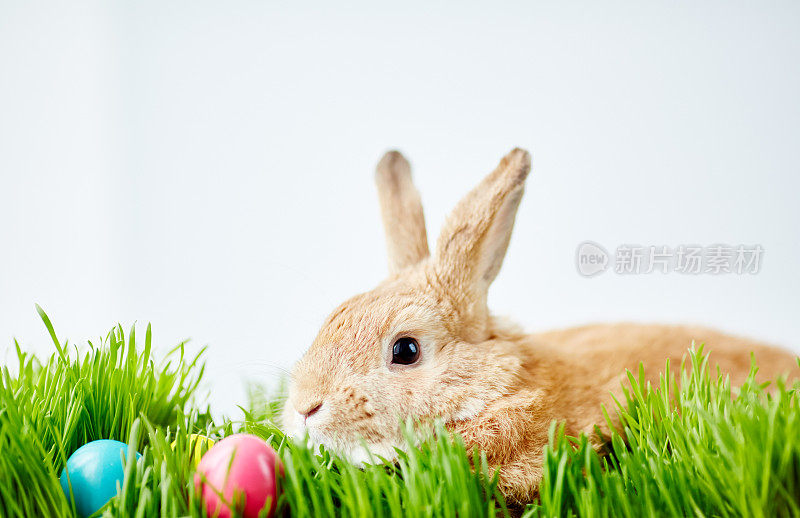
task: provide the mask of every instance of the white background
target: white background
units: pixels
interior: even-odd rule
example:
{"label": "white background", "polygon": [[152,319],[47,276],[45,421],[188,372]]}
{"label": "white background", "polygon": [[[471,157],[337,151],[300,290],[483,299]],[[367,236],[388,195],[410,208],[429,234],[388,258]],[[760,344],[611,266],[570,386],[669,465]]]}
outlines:
{"label": "white background", "polygon": [[[15,336],[28,349],[48,354],[53,349],[33,306],[37,302],[48,311],[60,335],[78,343],[104,334],[112,324],[152,323],[160,351],[190,336],[193,349],[209,344],[207,385],[216,409],[228,412],[244,401],[244,379],[273,383],[310,343],[327,312],[346,297],[375,285],[385,273],[385,253],[371,173],[385,149],[396,146],[410,157],[423,198],[432,243],[448,210],[513,146],[525,146],[533,153],[533,168],[506,263],[489,297],[495,312],[511,315],[532,330],[606,319],[702,323],[800,349],[800,246],[798,242],[800,171],[800,5],[796,2],[497,3],[479,5],[404,2],[395,6],[357,5],[299,11],[291,2],[99,2],[84,5],[1,0],[0,5],[0,342],[8,362]],[[761,244],[765,250],[761,272],[756,276],[604,275],[589,280],[576,274],[575,247],[588,238],[613,250],[617,245]]]}

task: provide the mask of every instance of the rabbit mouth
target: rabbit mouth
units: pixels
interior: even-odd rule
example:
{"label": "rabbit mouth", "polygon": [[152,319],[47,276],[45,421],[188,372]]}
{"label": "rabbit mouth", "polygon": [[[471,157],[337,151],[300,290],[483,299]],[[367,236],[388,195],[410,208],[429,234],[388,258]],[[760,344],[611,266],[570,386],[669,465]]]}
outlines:
{"label": "rabbit mouth", "polygon": [[317,448],[321,445],[330,451],[345,459],[350,463],[358,467],[362,467],[372,464],[381,464],[384,459],[392,459],[396,457],[396,448],[403,446],[399,444],[392,444],[386,441],[379,443],[366,443],[364,440],[357,443],[352,442],[344,444],[336,442],[322,441],[315,444]]}
{"label": "rabbit mouth", "polygon": [[290,435],[294,440],[304,442],[307,447],[317,452],[322,448],[344,459],[359,468],[369,464],[381,464],[383,459],[393,459],[396,455],[396,448],[402,448],[403,444],[395,444],[385,440],[379,443],[367,442],[362,439],[356,440],[347,440],[337,437],[332,437],[312,427],[299,427]]}

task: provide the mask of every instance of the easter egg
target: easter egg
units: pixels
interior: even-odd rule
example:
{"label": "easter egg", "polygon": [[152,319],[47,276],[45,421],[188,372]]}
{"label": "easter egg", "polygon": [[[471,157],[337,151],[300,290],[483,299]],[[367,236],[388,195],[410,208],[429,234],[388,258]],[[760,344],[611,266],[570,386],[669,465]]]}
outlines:
{"label": "easter egg", "polygon": [[[190,458],[191,458],[195,467],[198,465],[203,455],[214,446],[215,441],[210,438],[197,434],[191,434],[186,441],[185,446],[187,450],[191,452]],[[178,440],[171,442],[171,446],[173,450],[178,446]]]}
{"label": "easter egg", "polygon": [[237,434],[225,438],[216,443],[203,457],[199,463],[195,477],[195,485],[199,488],[209,516],[217,516],[221,518],[229,518],[233,515],[228,503],[234,504],[244,518],[257,518],[269,499],[270,503],[266,516],[272,516],[276,508],[277,498],[276,474],[284,471],[276,452],[263,440],[250,434]]}
{"label": "easter egg", "polygon": [[[114,440],[96,440],[83,445],[70,456],[60,476],[60,481],[63,491],[69,501],[71,484],[77,512],[80,516],[85,517],[94,513],[106,504],[110,499],[116,495],[118,481],[121,487],[124,477],[124,464],[123,459],[127,457],[128,445]],[[142,457],[137,451],[136,458]]]}

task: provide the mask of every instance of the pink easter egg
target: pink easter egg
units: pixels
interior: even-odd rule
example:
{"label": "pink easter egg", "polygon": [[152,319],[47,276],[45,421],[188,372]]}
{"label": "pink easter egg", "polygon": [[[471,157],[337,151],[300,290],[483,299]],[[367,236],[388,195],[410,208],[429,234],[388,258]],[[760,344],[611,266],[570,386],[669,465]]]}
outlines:
{"label": "pink easter egg", "polygon": [[[269,498],[271,502],[267,516],[272,517],[276,509],[277,496],[276,473],[283,473],[283,467],[276,453],[264,440],[250,434],[236,434],[223,439],[215,444],[201,459],[195,477],[195,486],[201,489],[201,496],[206,505],[208,515],[223,518],[230,518],[233,514],[226,501],[239,507],[244,518],[256,518]],[[237,499],[234,503],[234,495],[241,495]],[[244,505],[240,502],[243,495]],[[220,498],[220,492],[224,498]]]}

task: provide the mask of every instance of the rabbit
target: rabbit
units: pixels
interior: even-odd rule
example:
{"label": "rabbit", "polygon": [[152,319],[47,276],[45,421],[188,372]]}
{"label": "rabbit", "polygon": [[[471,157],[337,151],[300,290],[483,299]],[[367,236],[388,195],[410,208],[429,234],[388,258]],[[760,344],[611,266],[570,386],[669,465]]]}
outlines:
{"label": "rabbit", "polygon": [[568,435],[589,434],[607,425],[600,405],[613,409],[613,397],[621,398],[626,369],[636,372],[641,361],[649,380],[656,383],[667,359],[679,363],[693,342],[704,343],[712,361],[737,384],[747,378],[753,351],[763,380],[784,373],[798,374],[798,365],[789,352],[700,327],[630,324],[601,324],[529,335],[507,321],[489,313],[486,294],[502,265],[530,167],[530,155],[516,148],[503,158],[496,169],[460,201],[444,223],[434,254],[430,255],[420,197],[412,182],[409,162],[397,151],[389,151],[377,165],[376,179],[388,251],[389,277],[373,290],[345,301],[327,318],[312,345],[291,371],[288,398],[282,415],[285,431],[292,437],[304,437],[360,465],[377,455],[391,460],[404,445],[401,420],[440,418],[471,447],[484,451],[490,466],[499,470],[499,487],[510,504],[523,504],[535,500],[542,471],[542,454],[551,421],[564,422]]}

